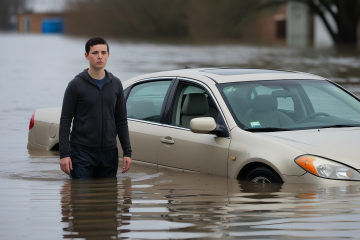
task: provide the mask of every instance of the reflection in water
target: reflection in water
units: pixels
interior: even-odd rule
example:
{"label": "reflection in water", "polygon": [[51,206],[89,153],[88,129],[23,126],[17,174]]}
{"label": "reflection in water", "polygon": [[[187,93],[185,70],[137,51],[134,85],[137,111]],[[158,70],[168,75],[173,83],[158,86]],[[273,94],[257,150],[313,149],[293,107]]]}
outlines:
{"label": "reflection in water", "polygon": [[[282,184],[279,191],[269,192],[269,196],[263,193],[268,191],[258,192],[257,196],[238,193],[233,194],[230,198],[232,203],[231,207],[237,216],[242,215],[242,218],[235,217],[230,223],[223,224],[227,226],[224,230],[228,236],[243,239],[256,238],[260,237],[263,239],[273,238],[312,239],[329,239],[356,238],[360,232],[360,201],[359,189],[360,185],[355,183],[354,185],[347,185],[331,187],[311,185],[297,184]],[[246,206],[242,207],[240,196],[252,199],[246,202]],[[248,187],[250,188],[251,184],[247,183]],[[340,185],[345,183],[337,182]],[[254,194],[256,191],[249,191]],[[264,184],[263,188],[268,188]],[[263,196],[260,199],[259,194]]]}
{"label": "reflection in water", "polygon": [[118,230],[119,227],[130,224],[131,216],[129,209],[131,205],[131,178],[119,181],[115,178],[110,179],[105,179],[83,180],[82,181],[72,180],[63,185],[61,192],[62,222],[68,222],[68,227],[64,229],[64,238],[106,239],[117,238],[118,234],[127,232],[130,230]]}
{"label": "reflection in water", "polygon": [[240,190],[241,192],[248,193],[256,193],[257,198],[265,198],[270,197],[275,195],[271,195],[271,193],[275,193],[280,191],[282,187],[282,184],[278,183],[269,184],[257,183],[251,183],[241,180],[239,182]]}
{"label": "reflection in water", "polygon": [[[284,238],[327,239],[332,237],[337,239],[346,238],[357,238],[360,233],[360,183],[348,184],[333,186],[294,184],[262,184],[245,182],[227,178],[194,173],[190,173],[134,164],[129,172],[125,174],[119,173],[117,179],[71,180],[55,180],[56,175],[43,175],[43,179],[32,180],[2,179],[4,184],[0,185],[0,211],[3,216],[0,220],[0,239],[87,239],[206,239],[210,238],[233,239],[275,239]],[[40,162],[33,162],[29,164],[37,166]],[[47,177],[54,176],[53,180]]]}

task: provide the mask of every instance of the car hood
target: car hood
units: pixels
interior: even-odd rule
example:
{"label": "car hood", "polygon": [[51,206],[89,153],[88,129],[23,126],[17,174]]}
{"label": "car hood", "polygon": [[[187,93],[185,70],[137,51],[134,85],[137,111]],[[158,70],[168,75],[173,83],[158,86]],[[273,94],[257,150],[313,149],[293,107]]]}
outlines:
{"label": "car hood", "polygon": [[315,155],[338,161],[360,170],[360,128],[332,128],[320,129],[302,130],[292,131],[276,132],[258,133],[264,136],[289,145],[301,150],[309,154]]}

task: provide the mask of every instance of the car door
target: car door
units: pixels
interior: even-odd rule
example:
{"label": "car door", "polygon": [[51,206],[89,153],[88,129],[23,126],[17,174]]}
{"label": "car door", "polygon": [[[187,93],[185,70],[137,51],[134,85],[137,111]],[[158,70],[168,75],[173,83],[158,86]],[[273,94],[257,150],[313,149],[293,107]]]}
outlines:
{"label": "car door", "polygon": [[129,90],[125,90],[128,96],[126,102],[130,139],[132,150],[132,159],[157,164],[157,137],[162,124],[160,119],[161,115],[164,110],[164,102],[168,95],[168,92],[172,84],[172,79],[168,79],[155,79],[137,82],[131,86]]}
{"label": "car door", "polygon": [[184,79],[179,81],[173,89],[168,100],[168,104],[166,108],[166,116],[164,125],[160,127],[158,138],[158,164],[161,165],[218,175],[227,176],[227,166],[228,150],[230,142],[230,137],[219,137],[214,134],[199,134],[191,132],[189,128],[189,123],[193,117],[212,117],[220,123],[226,126],[219,108],[210,91],[206,86],[197,81]]}

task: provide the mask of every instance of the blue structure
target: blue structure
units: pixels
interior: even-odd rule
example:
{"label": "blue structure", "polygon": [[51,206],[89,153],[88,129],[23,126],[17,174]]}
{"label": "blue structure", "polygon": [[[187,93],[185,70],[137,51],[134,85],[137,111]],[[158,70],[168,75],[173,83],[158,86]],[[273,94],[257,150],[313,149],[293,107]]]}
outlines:
{"label": "blue structure", "polygon": [[44,18],[42,21],[42,33],[45,34],[63,34],[64,32],[64,22],[62,18]]}

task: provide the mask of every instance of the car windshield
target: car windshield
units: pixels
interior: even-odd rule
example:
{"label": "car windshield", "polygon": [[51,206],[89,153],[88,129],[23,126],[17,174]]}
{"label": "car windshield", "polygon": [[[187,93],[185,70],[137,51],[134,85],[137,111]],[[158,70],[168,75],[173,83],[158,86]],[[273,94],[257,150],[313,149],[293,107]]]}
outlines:
{"label": "car windshield", "polygon": [[273,131],[284,131],[321,128],[356,127],[360,126],[360,104],[359,100],[329,81],[319,80],[269,80],[267,81],[260,81],[229,83],[217,85],[231,112],[238,125],[245,130],[256,132]]}

